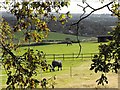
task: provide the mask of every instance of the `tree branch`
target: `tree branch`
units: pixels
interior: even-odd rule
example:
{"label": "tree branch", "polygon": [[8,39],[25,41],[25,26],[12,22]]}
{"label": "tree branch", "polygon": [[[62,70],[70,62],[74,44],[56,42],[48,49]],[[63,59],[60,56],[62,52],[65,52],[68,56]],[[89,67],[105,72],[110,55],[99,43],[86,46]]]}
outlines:
{"label": "tree branch", "polygon": [[12,58],[16,59],[16,57],[11,51],[10,49],[9,51],[8,47],[7,49],[5,45],[4,47],[4,45],[0,40],[0,43],[4,50],[12,56]]}
{"label": "tree branch", "polygon": [[[78,58],[81,52],[81,48],[82,48],[80,43],[79,36],[79,23],[83,20],[88,17],[93,13],[96,11],[100,10],[106,7],[109,7],[109,5],[113,4],[113,1],[103,6],[96,9],[91,6],[86,2],[84,3],[88,6],[84,7],[78,4],[77,5],[81,7],[82,9],[83,7],[83,11],[84,11],[82,15],[80,15],[80,19],[75,23],[71,24],[71,26],[77,25],[77,40],[79,44],[79,52],[77,58]],[[92,10],[89,14],[85,15],[86,11],[86,7],[87,8],[93,9]]]}
{"label": "tree branch", "polygon": [[85,2],[87,6],[88,7],[94,10],[96,9],[91,6],[86,2]]}
{"label": "tree branch", "polygon": [[[112,4],[114,2],[111,2],[103,6],[96,9],[93,8],[93,9],[90,13],[85,16],[80,18],[77,22],[72,24],[72,26],[77,24],[81,22],[79,21],[81,21],[90,16],[90,15],[96,11],[100,10]],[[92,6],[88,5],[89,8],[92,8],[90,7]]]}

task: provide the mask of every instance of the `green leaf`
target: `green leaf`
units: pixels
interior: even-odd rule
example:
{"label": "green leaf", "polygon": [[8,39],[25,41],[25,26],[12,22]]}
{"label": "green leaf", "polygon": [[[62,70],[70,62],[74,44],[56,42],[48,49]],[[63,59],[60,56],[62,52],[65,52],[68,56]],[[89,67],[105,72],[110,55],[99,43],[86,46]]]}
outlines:
{"label": "green leaf", "polygon": [[70,6],[70,0],[65,3],[65,4],[67,7]]}
{"label": "green leaf", "polygon": [[69,10],[66,14],[68,18],[72,18],[72,14],[71,16],[70,12]]}
{"label": "green leaf", "polygon": [[64,7],[65,3],[66,2],[61,2],[61,6]]}
{"label": "green leaf", "polygon": [[66,19],[66,15],[65,14],[61,14],[59,18],[61,20]]}
{"label": "green leaf", "polygon": [[56,16],[51,16],[51,18],[52,20],[57,21],[57,20]]}

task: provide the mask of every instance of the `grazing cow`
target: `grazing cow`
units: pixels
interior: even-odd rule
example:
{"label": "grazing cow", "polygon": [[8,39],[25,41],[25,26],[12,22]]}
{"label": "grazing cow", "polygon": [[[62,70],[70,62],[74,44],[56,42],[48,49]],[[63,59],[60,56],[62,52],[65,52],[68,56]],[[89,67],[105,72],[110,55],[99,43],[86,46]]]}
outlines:
{"label": "grazing cow", "polygon": [[53,68],[58,67],[58,72],[60,67],[61,71],[62,69],[62,64],[61,60],[53,60],[52,63],[52,70],[55,71],[55,69]]}

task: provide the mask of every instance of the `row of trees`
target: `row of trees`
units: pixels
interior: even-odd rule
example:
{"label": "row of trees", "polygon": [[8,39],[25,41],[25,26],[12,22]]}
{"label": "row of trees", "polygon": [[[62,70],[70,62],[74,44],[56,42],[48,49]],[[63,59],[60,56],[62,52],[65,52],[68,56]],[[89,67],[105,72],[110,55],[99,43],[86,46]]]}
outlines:
{"label": "row of trees", "polygon": [[[103,35],[101,34],[105,35],[112,30],[111,26],[115,26],[117,24],[115,23],[117,19],[109,14],[103,15],[96,14],[92,15],[87,19],[83,21],[82,20],[79,26],[80,27],[79,30],[80,35],[85,36],[95,36],[96,38],[96,35]],[[75,29],[74,28],[76,27],[71,27],[73,28],[69,29],[69,25],[72,23],[78,22],[76,21],[80,18],[76,15],[80,15],[78,14],[72,14],[72,18],[66,22],[63,26],[60,22],[52,21],[49,20],[49,23],[47,23],[49,28],[52,32],[58,32],[63,33],[76,35],[76,33],[77,33]],[[4,19],[12,26],[14,26],[14,23],[15,25],[17,21],[16,20],[14,16],[8,13],[4,12],[2,12],[3,14]],[[35,29],[34,25],[33,24],[32,29]]]}
{"label": "row of trees", "polygon": [[[5,70],[8,77],[6,84],[8,89],[23,88],[36,88],[37,86],[38,80],[33,76],[37,75],[37,71],[36,71],[39,66],[44,59],[43,54],[41,54],[39,50],[35,50],[28,48],[27,48],[26,52],[21,55],[17,55],[16,52],[17,48],[19,48],[19,43],[15,43],[13,42],[14,36],[14,32],[24,32],[24,37],[25,41],[29,43],[32,41],[36,41],[36,42],[40,41],[48,35],[49,31],[50,31],[47,23],[51,20],[59,22],[63,25],[71,16],[70,12],[68,12],[64,14],[60,14],[59,11],[62,7],[68,7],[71,1],[67,0],[60,1],[56,0],[54,2],[50,0],[44,1],[39,0],[35,3],[34,0],[15,2],[6,0],[5,2],[0,2],[1,8],[6,8],[7,12],[11,13],[15,16],[17,21],[16,25],[12,27],[2,18],[0,24],[0,44],[2,47],[2,64]],[[75,26],[76,26],[75,30],[77,31],[77,35],[79,35],[79,25],[81,21],[90,16],[94,12],[106,7],[113,13],[113,15],[117,17],[118,19],[117,25],[111,33],[113,36],[114,40],[107,44],[100,45],[99,48],[100,51],[99,54],[94,56],[93,62],[91,66],[90,70],[95,70],[96,74],[99,70],[99,72],[103,72],[101,78],[97,80],[99,85],[100,84],[104,84],[104,80],[107,84],[108,83],[106,75],[111,69],[117,73],[119,68],[120,68],[119,64],[120,56],[120,32],[119,27],[120,29],[120,24],[119,20],[120,18],[119,9],[118,11],[120,4],[116,1],[111,1],[107,4],[103,6],[96,9],[89,5],[86,0],[82,0],[84,4],[86,4],[85,8],[84,6],[78,5],[79,7],[83,9],[83,13],[78,21],[70,25],[70,27]],[[50,12],[54,11],[59,14],[59,19]],[[92,10],[89,14],[85,14],[88,7]],[[32,25],[34,25],[36,30],[32,30]],[[79,44],[80,48],[79,55],[81,51],[81,47],[80,43]],[[103,4],[104,0],[100,0]],[[112,8],[108,7],[112,4]],[[78,41],[79,42],[79,37],[78,39],[77,37]]]}

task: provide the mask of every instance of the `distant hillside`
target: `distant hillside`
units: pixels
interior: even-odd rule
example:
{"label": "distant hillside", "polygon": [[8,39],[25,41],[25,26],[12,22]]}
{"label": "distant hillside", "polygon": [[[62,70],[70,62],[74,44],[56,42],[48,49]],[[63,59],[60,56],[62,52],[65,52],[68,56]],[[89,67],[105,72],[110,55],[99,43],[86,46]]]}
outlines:
{"label": "distant hillside", "polygon": [[[82,36],[94,36],[103,34],[104,35],[108,33],[108,32],[112,30],[111,27],[111,26],[115,26],[117,19],[113,17],[109,14],[94,14],[84,20],[79,24],[80,28],[79,29],[79,35]],[[76,33],[76,26],[74,26],[70,28],[69,28],[71,24],[78,21],[79,20],[79,16],[81,15],[78,14],[73,14],[73,18],[69,20],[68,21],[65,25],[61,25],[61,23],[59,22],[50,21],[48,24],[49,28],[50,28],[51,32],[57,32],[61,33],[70,34],[76,35],[77,31]],[[6,19],[6,22],[7,20],[12,27],[16,22],[16,18],[12,15],[8,13],[4,12],[2,12],[2,17]]]}
{"label": "distant hillside", "polygon": [[[77,41],[77,36],[73,35],[65,34],[53,32],[51,32],[47,35],[49,36],[45,39],[48,40],[66,40],[64,39],[69,38],[74,41]],[[87,37],[79,36],[79,39],[80,41],[87,40],[89,39],[90,41],[90,38],[93,38],[91,37]]]}
{"label": "distant hillside", "polygon": [[[94,36],[103,34],[104,35],[111,31],[112,30],[111,26],[115,26],[117,19],[113,17],[109,14],[100,14],[102,15],[98,14],[93,14],[93,15],[83,20],[79,25],[80,26],[79,31],[79,35],[86,36]],[[73,18],[68,21],[65,25],[61,25],[59,22],[55,22],[51,21],[49,24],[51,31],[64,33],[76,35],[77,31],[76,33],[76,26],[74,26],[70,28],[69,27],[71,24],[77,22],[79,19],[79,15],[75,14],[73,14]]]}
{"label": "distant hillside", "polygon": [[15,25],[16,21],[16,20],[15,16],[7,12],[2,11],[1,13],[0,11],[0,13],[4,19],[8,22],[10,22],[8,23],[12,26]]}

